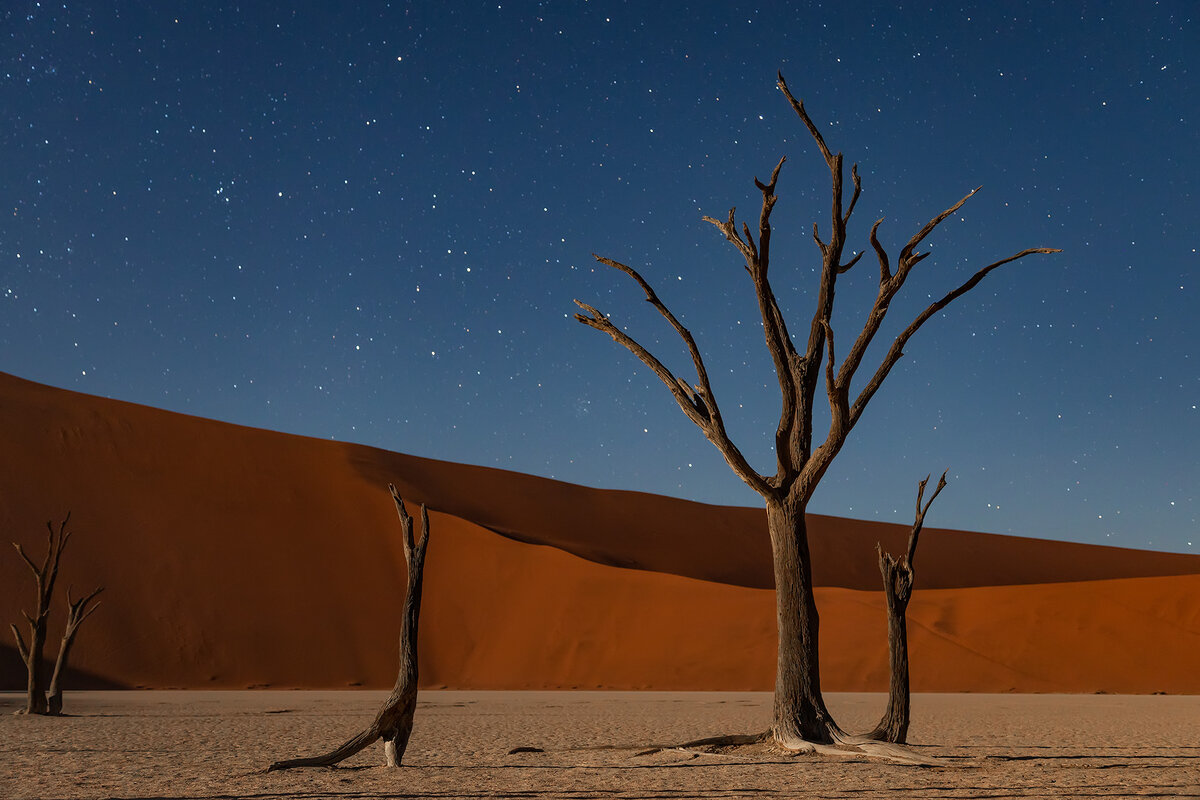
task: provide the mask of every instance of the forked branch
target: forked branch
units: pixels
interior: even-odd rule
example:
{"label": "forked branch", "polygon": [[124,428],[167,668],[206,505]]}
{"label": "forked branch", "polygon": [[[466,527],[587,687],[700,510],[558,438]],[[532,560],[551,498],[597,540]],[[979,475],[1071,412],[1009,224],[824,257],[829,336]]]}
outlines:
{"label": "forked branch", "polygon": [[[1028,248],[1008,257],[992,263],[976,272],[972,277],[921,312],[895,339],[876,371],[857,397],[850,410],[849,422],[851,427],[856,424],[867,404],[903,354],[903,349],[907,342],[928,319],[979,284],[991,271],[1029,255],[1058,253],[1063,251],[1055,248]],[[853,370],[849,361],[843,365],[844,379],[848,387]],[[886,302],[881,309],[878,300],[872,313],[881,319],[886,310]],[[878,329],[878,322],[875,322],[871,333]],[[858,353],[856,358],[861,359],[863,353]],[[863,334],[868,333],[865,327]],[[865,343],[862,348],[865,352]]]}
{"label": "forked branch", "polygon": [[646,298],[669,323],[686,345],[697,373],[698,383],[693,387],[676,375],[643,346],[611,322],[609,318],[591,305],[575,300],[576,304],[587,313],[574,315],[577,321],[609,335],[613,340],[627,349],[655,373],[672,394],[680,408],[718,449],[734,471],[749,485],[761,494],[770,491],[765,478],[752,468],[741,452],[728,437],[701,354],[690,331],[684,327],[660,299],[644,278],[634,268],[611,259],[595,256],[597,260],[626,274],[635,280],[645,293]]}
{"label": "forked branch", "polygon": [[922,507],[922,498],[930,476],[920,482],[917,496],[914,522],[910,532],[906,556],[907,562],[910,568],[914,566],[916,548],[926,515],[933,502],[947,484],[946,477],[947,469],[940,477],[933,493],[927,502]]}
{"label": "forked branch", "polygon": [[703,219],[718,228],[746,259],[746,269],[753,282],[768,351],[772,358],[781,394],[781,407],[776,436],[776,449],[778,460],[777,478],[781,479],[795,472],[796,467],[791,458],[790,442],[796,423],[796,409],[801,383],[795,364],[797,353],[769,279],[771,228],[770,217],[778,198],[775,191],[780,172],[787,159],[784,155],[773,170],[768,181],[764,183],[755,178],[754,183],[762,195],[757,246],[753,242],[748,226],[743,223],[744,239],[738,235],[732,207],[726,222],[706,215]]}
{"label": "forked branch", "polygon": [[10,628],[14,635],[17,647],[18,653],[23,662],[27,661],[29,656],[29,650],[16,624],[10,624]]}
{"label": "forked branch", "polygon": [[902,249],[897,260],[899,272],[906,272],[916,263],[926,257],[929,253],[921,254],[916,253],[916,247],[940,224],[959,209],[983,187],[976,187],[957,202],[927,222],[906,244]]}
{"label": "forked branch", "polygon": [[703,406],[703,413],[719,426],[722,426],[719,409],[713,394],[707,371],[701,354],[692,335],[658,297],[652,288],[637,271],[625,264],[597,255],[593,255],[597,261],[620,271],[634,279],[646,295],[646,299],[669,323],[686,345],[697,374],[698,382],[695,393],[698,397],[694,400]]}

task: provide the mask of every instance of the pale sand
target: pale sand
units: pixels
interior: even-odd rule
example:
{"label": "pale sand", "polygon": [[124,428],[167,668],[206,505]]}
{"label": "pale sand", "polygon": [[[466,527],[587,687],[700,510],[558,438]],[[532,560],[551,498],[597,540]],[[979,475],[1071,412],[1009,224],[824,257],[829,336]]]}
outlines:
{"label": "pale sand", "polygon": [[[822,797],[826,798],[941,797],[1200,797],[1200,696],[980,695],[923,694],[914,696],[912,740],[920,752],[949,760],[950,767],[928,768],[814,756],[791,757],[760,747],[712,755],[674,750],[639,756],[647,746],[766,727],[771,696],[761,693],[497,692],[423,692],[404,768],[386,770],[378,744],[337,769],[263,773],[270,761],[331,748],[365,724],[384,695],[375,691],[209,692],[70,692],[66,706],[76,717],[53,719],[13,716],[19,695],[0,694],[0,798],[273,798],[494,797],[553,798]],[[859,729],[872,725],[884,702],[881,694],[833,694],[829,705],[846,728]],[[543,748],[545,752],[508,754],[520,746]]]}

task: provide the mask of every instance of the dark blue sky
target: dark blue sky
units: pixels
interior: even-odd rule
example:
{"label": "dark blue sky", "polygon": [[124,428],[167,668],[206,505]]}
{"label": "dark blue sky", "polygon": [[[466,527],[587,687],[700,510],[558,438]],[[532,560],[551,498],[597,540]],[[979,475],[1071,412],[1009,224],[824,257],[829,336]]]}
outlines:
{"label": "dark blue sky", "polygon": [[[649,372],[607,338],[572,321],[575,297],[599,306],[682,374],[687,352],[626,277],[593,264],[592,251],[638,266],[700,342],[733,439],[768,473],[779,397],[740,256],[700,216],[723,216],[733,204],[752,222],[760,199],[752,183],[787,153],[774,216],[773,283],[796,332],[811,318],[817,256],[810,224],[828,226],[829,178],[811,140],[773,83],[781,69],[834,148],[859,165],[864,187],[848,249],[864,248],[870,222],[886,215],[880,237],[894,254],[919,225],[979,184],[984,190],[930,239],[931,251],[891,310],[891,333],[981,265],[1031,245],[1062,247],[1065,253],[1010,264],[924,327],[870,408],[815,496],[812,511],[909,523],[917,479],[949,467],[951,484],[928,517],[930,525],[1199,552],[1200,376],[1197,317],[1199,36],[1193,3],[761,3],[494,2],[488,3],[6,3],[0,23],[0,188],[0,370],[45,383],[232,422],[544,475],[593,486],[638,489],[717,503],[758,504]],[[842,281],[835,327],[844,343],[856,333],[878,277],[869,257]]]}

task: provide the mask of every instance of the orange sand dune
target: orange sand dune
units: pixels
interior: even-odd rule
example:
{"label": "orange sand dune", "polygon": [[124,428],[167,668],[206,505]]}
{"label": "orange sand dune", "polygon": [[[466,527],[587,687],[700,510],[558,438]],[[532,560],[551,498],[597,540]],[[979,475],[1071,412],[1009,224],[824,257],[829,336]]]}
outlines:
{"label": "orange sand dune", "polygon": [[[767,689],[773,681],[774,621],[767,544],[762,511],[706,505],[636,493],[594,490],[530,476],[411,457],[363,447],[239,427],[46,387],[0,374],[0,531],[36,551],[42,547],[45,521],[73,510],[73,538],[61,579],[79,589],[105,584],[104,604],[81,632],[75,665],[95,681],[151,687],[384,686],[393,679],[404,564],[386,481],[434,509],[422,623],[421,666],[424,685],[469,688],[552,688]],[[914,689],[951,691],[1200,692],[1200,558],[931,529],[922,542],[920,583],[909,611]],[[820,595],[826,688],[873,691],[887,686],[884,620],[873,548],[878,538],[896,549],[907,532],[900,527],[814,516],[811,529]],[[28,570],[13,553],[0,559],[0,622],[17,621],[33,594]],[[0,652],[0,688],[24,683],[11,647]]]}

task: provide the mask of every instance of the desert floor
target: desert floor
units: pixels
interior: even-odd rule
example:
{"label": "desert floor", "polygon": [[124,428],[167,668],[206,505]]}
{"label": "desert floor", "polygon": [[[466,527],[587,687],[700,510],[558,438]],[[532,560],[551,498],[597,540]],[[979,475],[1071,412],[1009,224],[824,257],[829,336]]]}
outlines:
{"label": "desert floor", "polygon": [[[763,745],[716,754],[674,749],[644,754],[649,748],[721,733],[752,732],[766,727],[771,696],[761,693],[499,692],[428,691],[421,694],[413,736],[401,769],[386,770],[378,744],[337,768],[264,773],[270,761],[331,749],[367,723],[385,694],[371,691],[70,692],[65,700],[70,717],[55,719],[12,715],[22,697],[0,693],[0,798],[275,798],[492,797],[553,798],[821,797],[825,798],[926,797],[1200,797],[1200,696],[915,695],[911,740],[919,752],[948,760],[948,766],[929,768],[825,756],[788,756]],[[830,708],[847,729],[869,728],[882,708],[883,695],[830,694]],[[544,750],[510,754],[518,746]]]}

